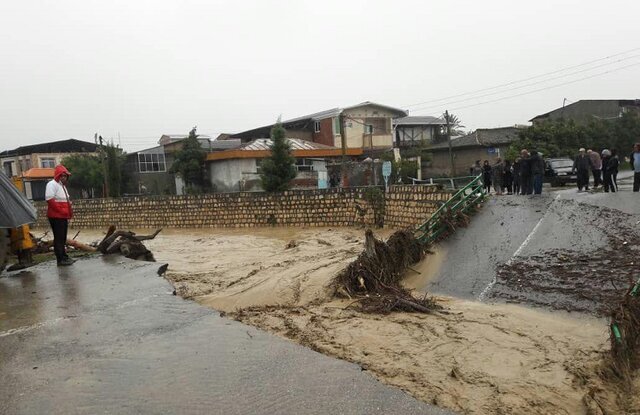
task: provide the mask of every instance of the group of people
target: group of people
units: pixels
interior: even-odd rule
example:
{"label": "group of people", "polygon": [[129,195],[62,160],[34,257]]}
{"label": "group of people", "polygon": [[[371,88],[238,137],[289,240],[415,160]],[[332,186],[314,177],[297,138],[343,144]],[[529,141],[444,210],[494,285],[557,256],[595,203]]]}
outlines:
{"label": "group of people", "polygon": [[[485,189],[490,195],[492,187],[496,195],[511,194],[529,195],[542,193],[542,187],[545,170],[545,162],[540,152],[522,149],[518,158],[512,163],[508,160],[503,160],[498,156],[493,165],[486,159],[482,165],[478,159],[470,169],[470,175],[475,176],[481,175]],[[589,190],[590,176],[593,176],[593,188],[603,187],[604,192],[616,192],[618,188],[617,178],[620,165],[620,160],[615,149],[605,149],[600,152],[580,148],[579,153],[574,161],[572,172],[576,174],[578,191]],[[634,173],[633,192],[640,192],[640,143],[636,143],[629,157],[630,164]]]}
{"label": "group of people", "polygon": [[616,192],[618,189],[617,179],[620,163],[616,150],[612,150],[604,149],[600,154],[595,151],[580,148],[578,156],[574,160],[573,170],[577,175],[577,183],[578,191],[589,190],[590,173],[593,177],[593,188],[596,189],[602,184],[605,192]]}
{"label": "group of people", "polygon": [[499,156],[492,166],[487,159],[482,165],[478,159],[470,169],[470,174],[474,176],[482,175],[484,187],[489,195],[493,186],[496,195],[511,194],[519,194],[523,195],[538,194],[542,194],[542,189],[545,167],[544,160],[541,154],[536,151],[530,151],[525,149],[521,150],[520,155],[513,163],[508,160],[502,160]]}

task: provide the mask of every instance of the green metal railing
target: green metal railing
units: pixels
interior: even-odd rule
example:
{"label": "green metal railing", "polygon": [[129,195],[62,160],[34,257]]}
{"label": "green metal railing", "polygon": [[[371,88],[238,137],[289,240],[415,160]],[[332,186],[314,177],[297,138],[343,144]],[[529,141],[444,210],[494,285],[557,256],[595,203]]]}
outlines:
{"label": "green metal railing", "polygon": [[424,245],[431,244],[447,231],[453,230],[451,220],[455,220],[462,213],[468,213],[487,197],[482,180],[482,175],[478,175],[465,186],[459,190],[448,200],[437,209],[430,218],[416,228],[416,238]]}

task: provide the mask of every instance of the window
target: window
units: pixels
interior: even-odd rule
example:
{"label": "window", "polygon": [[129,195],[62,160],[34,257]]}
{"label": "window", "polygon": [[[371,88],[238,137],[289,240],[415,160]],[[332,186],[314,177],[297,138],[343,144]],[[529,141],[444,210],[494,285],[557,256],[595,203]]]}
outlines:
{"label": "window", "polygon": [[367,128],[365,126],[365,134],[385,135],[390,134],[390,119],[382,117],[371,117],[364,120],[366,125],[371,126],[369,132],[367,132]]}
{"label": "window", "polygon": [[319,121],[315,121],[314,124],[314,131],[315,133],[319,133],[320,131],[320,123]]}
{"label": "window", "polygon": [[40,160],[42,169],[43,168],[55,168],[56,162],[55,158],[41,158]]}
{"label": "window", "polygon": [[141,173],[164,172],[166,171],[165,156],[163,153],[139,153],[138,156],[139,170]]}
{"label": "window", "polygon": [[296,159],[295,164],[296,170],[299,171],[312,171],[314,170],[313,161],[309,159],[299,158],[300,159]]}
{"label": "window", "polygon": [[340,135],[341,133],[340,117],[335,117],[331,120],[333,120],[333,129],[334,135]]}
{"label": "window", "polygon": [[364,134],[373,134],[373,125],[369,124],[365,124],[364,127]]}

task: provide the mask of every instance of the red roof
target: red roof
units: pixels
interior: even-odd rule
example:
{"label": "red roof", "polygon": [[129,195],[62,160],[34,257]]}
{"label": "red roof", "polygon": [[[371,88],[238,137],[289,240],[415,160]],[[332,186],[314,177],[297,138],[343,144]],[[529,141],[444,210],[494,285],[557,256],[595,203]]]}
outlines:
{"label": "red roof", "polygon": [[22,173],[22,177],[26,179],[52,179],[54,176],[54,168],[32,168]]}

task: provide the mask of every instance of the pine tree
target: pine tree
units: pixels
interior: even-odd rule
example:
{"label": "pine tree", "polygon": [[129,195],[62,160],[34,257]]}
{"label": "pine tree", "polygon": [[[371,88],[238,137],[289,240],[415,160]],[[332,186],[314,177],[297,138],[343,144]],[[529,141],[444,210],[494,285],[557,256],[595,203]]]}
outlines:
{"label": "pine tree", "polygon": [[188,137],[182,141],[183,146],[181,150],[175,153],[175,160],[171,166],[170,173],[179,174],[183,180],[187,188],[201,188],[205,183],[205,166],[206,152],[201,146],[197,138],[195,126],[190,132]]}
{"label": "pine tree", "polygon": [[271,131],[271,137],[273,142],[271,148],[271,156],[263,161],[261,167],[261,179],[264,190],[268,192],[274,192],[283,191],[289,189],[291,181],[296,177],[297,173],[294,166],[295,160],[291,153],[291,148],[285,137],[286,131],[279,122]]}

